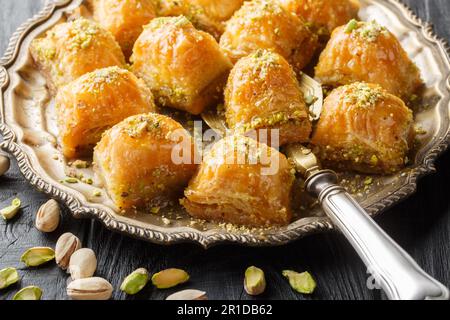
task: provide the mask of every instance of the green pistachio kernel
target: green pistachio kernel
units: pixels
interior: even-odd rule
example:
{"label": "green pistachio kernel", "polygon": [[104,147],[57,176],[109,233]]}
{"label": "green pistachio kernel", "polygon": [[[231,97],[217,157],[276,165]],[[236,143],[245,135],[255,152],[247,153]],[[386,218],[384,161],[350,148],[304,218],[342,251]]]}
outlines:
{"label": "green pistachio kernel", "polygon": [[301,273],[289,270],[284,270],[282,273],[289,281],[290,284],[293,289],[298,292],[304,294],[312,294],[314,291],[316,287],[316,282],[308,271]]}
{"label": "green pistachio kernel", "polygon": [[21,257],[21,261],[25,263],[27,266],[32,267],[39,266],[54,259],[55,257],[55,252],[52,248],[46,247],[35,247],[27,250]]}
{"label": "green pistachio kernel", "polygon": [[13,300],[40,300],[42,295],[42,291],[39,287],[35,286],[29,286],[24,288],[19,291],[14,295]]}
{"label": "green pistachio kernel", "polygon": [[3,289],[19,281],[19,275],[16,269],[11,267],[7,268],[5,268],[1,270],[0,271],[0,289]]}
{"label": "green pistachio kernel", "polygon": [[351,20],[350,20],[346,26],[345,31],[346,33],[350,33],[357,28],[358,24],[357,20],[353,19]]}
{"label": "green pistachio kernel", "polygon": [[11,205],[0,210],[0,214],[3,218],[5,220],[9,220],[13,218],[16,215],[20,208],[21,204],[21,203],[20,199],[16,198],[12,200]]}
{"label": "green pistachio kernel", "polygon": [[144,268],[139,268],[134,271],[125,278],[120,287],[121,290],[128,294],[133,295],[137,293],[142,290],[149,280],[149,276],[148,271]]}

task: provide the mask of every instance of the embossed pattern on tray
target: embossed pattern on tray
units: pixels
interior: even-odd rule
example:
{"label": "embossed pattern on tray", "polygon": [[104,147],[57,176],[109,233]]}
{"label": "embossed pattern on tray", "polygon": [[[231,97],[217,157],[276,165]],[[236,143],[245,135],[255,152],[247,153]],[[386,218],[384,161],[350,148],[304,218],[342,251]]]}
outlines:
{"label": "embossed pattern on tray", "polygon": [[[107,228],[156,243],[167,244],[190,241],[198,243],[206,247],[223,242],[232,242],[250,245],[279,245],[316,232],[331,230],[333,226],[317,206],[297,206],[299,218],[286,227],[250,231],[212,223],[203,223],[189,219],[179,207],[172,207],[166,215],[172,218],[170,223],[156,215],[140,214],[131,217],[119,216],[103,190],[103,197],[92,197],[93,190],[99,190],[100,186],[81,184],[69,185],[58,182],[65,176],[67,168],[61,156],[56,161],[53,156],[59,153],[56,147],[56,135],[52,100],[48,98],[44,80],[33,66],[28,53],[30,41],[56,23],[68,12],[79,6],[83,0],[48,1],[40,13],[25,23],[14,33],[4,57],[0,61],[0,131],[5,139],[0,146],[16,157],[21,171],[30,183],[40,190],[68,205],[75,217],[93,217],[99,219]],[[416,112],[416,123],[427,132],[420,136],[419,146],[415,152],[407,169],[391,177],[374,177],[374,183],[365,191],[355,194],[356,198],[372,215],[376,215],[413,193],[419,177],[434,171],[433,162],[449,145],[450,63],[447,43],[434,34],[430,25],[424,23],[405,6],[396,0],[362,0],[361,19],[368,20],[375,18],[398,36],[402,44],[421,70],[427,87],[423,98],[428,107]],[[346,174],[342,178],[347,181],[353,181],[354,175]],[[86,170],[85,175],[90,176],[93,172]]]}

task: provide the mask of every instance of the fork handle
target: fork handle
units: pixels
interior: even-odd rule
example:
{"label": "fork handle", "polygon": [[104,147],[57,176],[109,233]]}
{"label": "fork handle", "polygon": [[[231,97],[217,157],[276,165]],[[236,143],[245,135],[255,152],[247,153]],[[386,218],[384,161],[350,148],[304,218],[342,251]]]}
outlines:
{"label": "fork handle", "polygon": [[337,184],[337,176],[332,170],[322,170],[309,177],[306,182],[306,190],[318,198],[325,212],[337,228],[341,231],[357,252],[367,267],[376,283],[382,288],[390,300],[449,300],[449,290],[443,285],[420,268],[413,258],[388,236],[353,198],[342,187]]}

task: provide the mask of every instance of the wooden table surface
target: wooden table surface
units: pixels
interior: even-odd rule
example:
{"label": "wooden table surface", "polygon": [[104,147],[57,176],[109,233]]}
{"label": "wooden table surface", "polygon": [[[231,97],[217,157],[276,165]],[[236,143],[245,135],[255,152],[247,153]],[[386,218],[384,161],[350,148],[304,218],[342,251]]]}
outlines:
{"label": "wooden table surface", "polygon": [[[249,248],[232,245],[224,245],[205,250],[195,245],[160,246],[137,240],[106,230],[99,222],[73,219],[68,211],[64,209],[62,223],[55,232],[48,234],[40,233],[34,226],[34,216],[40,205],[48,198],[30,187],[14,164],[6,175],[0,178],[0,207],[7,206],[15,196],[21,198],[24,209],[14,221],[7,223],[0,219],[0,269],[11,266],[18,268],[22,278],[21,283],[0,291],[0,299],[9,299],[21,286],[36,285],[44,289],[43,299],[68,299],[65,292],[67,275],[52,263],[39,268],[27,268],[19,262],[20,256],[27,248],[35,246],[54,246],[59,235],[69,231],[77,235],[82,241],[84,246],[92,248],[97,253],[98,263],[97,275],[108,279],[116,289],[113,295],[113,299],[163,299],[169,294],[182,288],[196,288],[206,291],[210,299],[250,299],[243,290],[243,272],[249,265],[256,265],[265,270],[268,287],[262,298],[275,299],[383,299],[384,295],[380,291],[368,289],[366,285],[367,278],[366,269],[358,257],[340,234],[332,233],[311,236],[288,245],[274,248]],[[416,194],[379,217],[377,221],[403,248],[409,252],[424,269],[450,288],[450,153],[445,153],[437,163],[437,173],[421,180]],[[152,272],[171,267],[186,269],[191,275],[190,283],[173,290],[158,290],[149,285],[135,297],[127,297],[118,288],[123,278],[137,267],[145,267]],[[19,25],[42,7],[44,0],[0,0],[0,53],[4,52],[10,36]],[[422,19],[432,22],[440,36],[450,39],[450,0],[405,0]],[[294,293],[280,273],[283,269],[308,270],[315,276],[318,284],[316,292],[310,297]]]}

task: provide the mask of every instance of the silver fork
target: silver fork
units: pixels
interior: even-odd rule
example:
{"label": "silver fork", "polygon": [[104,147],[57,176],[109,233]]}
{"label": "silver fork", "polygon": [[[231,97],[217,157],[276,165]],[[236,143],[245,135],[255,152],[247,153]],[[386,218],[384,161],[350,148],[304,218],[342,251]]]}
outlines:
{"label": "silver fork", "polygon": [[[405,251],[388,235],[384,232],[368,214],[338,183],[335,171],[322,169],[318,160],[311,150],[299,144],[293,144],[286,147],[286,154],[294,163],[297,171],[305,178],[306,191],[317,198],[324,211],[333,223],[344,235],[356,251],[365,264],[378,285],[383,289],[389,299],[394,300],[448,300],[450,296],[449,290],[442,284],[425,272],[413,259],[409,254]],[[305,96],[312,94],[317,98],[310,111],[314,120],[319,118],[323,99],[321,86],[314,79],[302,74],[300,83]],[[213,111],[208,111],[201,115],[203,119],[209,127],[224,136],[227,128],[223,118]]]}

